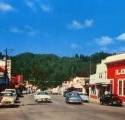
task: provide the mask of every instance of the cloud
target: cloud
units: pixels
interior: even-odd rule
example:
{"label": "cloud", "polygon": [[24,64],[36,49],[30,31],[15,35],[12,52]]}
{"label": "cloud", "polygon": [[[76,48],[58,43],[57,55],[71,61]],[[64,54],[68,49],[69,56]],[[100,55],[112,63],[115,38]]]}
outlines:
{"label": "cloud", "polygon": [[41,9],[45,12],[50,12],[52,8],[50,5],[45,4],[41,4]]}
{"label": "cloud", "polygon": [[35,12],[40,9],[42,9],[43,12],[50,12],[52,10],[52,6],[48,4],[43,4],[42,1],[38,0],[25,0],[26,5],[32,10]]}
{"label": "cloud", "polygon": [[9,30],[13,33],[22,33],[23,31],[16,27],[14,27]]}
{"label": "cloud", "polygon": [[82,47],[81,46],[75,43],[73,43],[69,46],[73,49],[77,49]]}
{"label": "cloud", "polygon": [[112,43],[112,38],[111,38],[107,36],[102,36],[104,37],[98,38],[96,40],[97,44],[102,45],[100,46],[104,46]]}
{"label": "cloud", "polygon": [[91,20],[88,19],[86,21],[85,19],[84,26],[87,27],[91,27],[93,24],[93,20],[89,19]]}
{"label": "cloud", "polygon": [[12,6],[6,3],[2,3],[1,1],[0,6],[0,11],[5,12],[10,12],[15,10]]}
{"label": "cloud", "polygon": [[116,38],[116,39],[121,41],[125,41],[125,33],[123,33]]}
{"label": "cloud", "polygon": [[18,34],[22,33],[27,35],[28,36],[34,36],[39,33],[39,31],[30,26],[26,26],[22,29],[20,29],[16,27],[11,28],[10,31],[11,32],[17,34]]}
{"label": "cloud", "polygon": [[87,20],[89,19],[86,20],[82,23],[76,20],[73,20],[68,26],[69,28],[78,30],[79,29],[83,29],[88,27],[92,27],[93,23],[93,20]]}
{"label": "cloud", "polygon": [[73,20],[71,24],[69,26],[70,28],[77,29],[82,29],[83,27],[83,25],[79,22],[75,20]]}
{"label": "cloud", "polygon": [[25,0],[27,6],[34,11],[36,11],[36,6],[34,2],[30,0]]}
{"label": "cloud", "polygon": [[25,25],[25,30],[27,35],[30,36],[34,36],[39,33],[39,31],[32,27],[27,25],[26,27]]}

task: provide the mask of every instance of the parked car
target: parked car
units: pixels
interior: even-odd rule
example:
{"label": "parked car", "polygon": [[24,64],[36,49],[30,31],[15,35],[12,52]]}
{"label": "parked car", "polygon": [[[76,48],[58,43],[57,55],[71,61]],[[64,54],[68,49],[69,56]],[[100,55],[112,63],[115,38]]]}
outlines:
{"label": "parked car", "polygon": [[48,93],[44,91],[39,91],[41,92],[36,92],[34,96],[34,100],[37,102],[51,102],[51,97]]}
{"label": "parked car", "polygon": [[78,92],[71,92],[67,93],[67,94],[65,98],[66,103],[77,103],[82,104],[82,100]]}
{"label": "parked car", "polygon": [[100,99],[100,103],[101,105],[105,104],[110,105],[117,105],[122,106],[122,101],[117,94],[106,94],[108,95],[103,95]]}
{"label": "parked car", "polygon": [[12,92],[14,99],[15,103],[17,101],[18,97],[15,89],[8,89],[8,88],[4,90],[7,92]]}
{"label": "parked car", "polygon": [[3,91],[5,92],[1,92],[2,97],[1,95],[0,107],[1,106],[11,106],[9,105],[14,106],[15,104],[15,99],[12,92]]}
{"label": "parked car", "polygon": [[79,92],[80,97],[81,97],[83,102],[89,102],[89,96],[85,93]]}

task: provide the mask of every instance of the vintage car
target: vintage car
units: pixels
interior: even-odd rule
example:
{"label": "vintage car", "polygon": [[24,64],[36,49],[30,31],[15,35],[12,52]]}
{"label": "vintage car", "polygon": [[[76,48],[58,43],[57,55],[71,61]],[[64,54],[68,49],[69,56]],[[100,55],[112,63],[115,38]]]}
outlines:
{"label": "vintage car", "polygon": [[117,105],[122,106],[122,101],[117,94],[105,94],[107,95],[103,95],[100,99],[100,103],[101,105],[105,104],[110,105]]}
{"label": "vintage car", "polygon": [[0,106],[11,106],[9,105],[14,106],[15,104],[15,99],[12,92],[3,91],[5,92],[1,92],[1,97]]}
{"label": "vintage car", "polygon": [[36,92],[34,96],[34,100],[37,102],[51,102],[51,97],[48,93],[44,91],[39,91],[41,92]]}
{"label": "vintage car", "polygon": [[89,102],[89,96],[85,93],[79,92],[80,97],[81,97],[83,102]]}
{"label": "vintage car", "polygon": [[12,92],[13,93],[14,101],[16,102],[18,98],[17,94],[15,89],[8,89],[8,88],[4,90],[7,92]]}
{"label": "vintage car", "polygon": [[67,93],[67,94],[65,98],[66,103],[77,103],[82,104],[83,103],[81,98],[78,92],[71,92]]}

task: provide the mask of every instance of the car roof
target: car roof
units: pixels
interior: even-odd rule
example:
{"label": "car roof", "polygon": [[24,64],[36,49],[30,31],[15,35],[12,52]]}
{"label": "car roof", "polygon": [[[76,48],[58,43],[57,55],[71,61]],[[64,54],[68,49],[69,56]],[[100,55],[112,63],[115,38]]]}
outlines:
{"label": "car roof", "polygon": [[5,89],[6,90],[16,90],[14,89],[7,89],[9,88]]}
{"label": "car roof", "polygon": [[2,91],[4,92],[0,92],[3,93],[13,93],[8,91]]}
{"label": "car roof", "polygon": [[72,91],[72,92],[67,93],[69,94],[80,94],[78,92]]}

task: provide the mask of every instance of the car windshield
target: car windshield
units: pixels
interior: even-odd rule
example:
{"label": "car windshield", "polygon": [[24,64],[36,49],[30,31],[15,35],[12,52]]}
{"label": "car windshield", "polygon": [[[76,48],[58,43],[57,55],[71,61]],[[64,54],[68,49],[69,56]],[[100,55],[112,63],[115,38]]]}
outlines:
{"label": "car windshield", "polygon": [[74,96],[72,97],[79,96],[79,94],[77,93],[70,93],[69,96]]}
{"label": "car windshield", "polygon": [[6,89],[7,92],[13,92],[14,94],[15,90],[7,89]]}
{"label": "car windshield", "polygon": [[46,92],[40,92],[36,95],[48,95],[48,93]]}
{"label": "car windshield", "polygon": [[4,93],[3,96],[8,97],[12,97],[14,95],[11,93]]}

